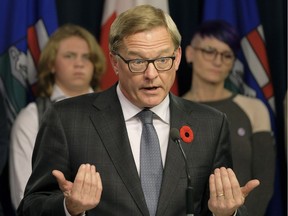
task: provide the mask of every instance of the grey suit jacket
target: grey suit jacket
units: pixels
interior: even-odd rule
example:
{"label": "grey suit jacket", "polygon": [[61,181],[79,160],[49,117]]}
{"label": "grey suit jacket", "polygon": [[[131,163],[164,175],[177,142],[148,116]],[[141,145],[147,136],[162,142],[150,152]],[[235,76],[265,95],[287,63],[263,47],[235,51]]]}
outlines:
{"label": "grey suit jacket", "polygon": [[[43,215],[65,215],[63,205],[63,195],[59,188],[57,183],[51,172],[55,169],[62,171],[67,179],[73,181],[80,165],[84,163],[94,164],[102,179],[103,191],[100,203],[96,208],[88,211],[86,215],[148,216],[148,212],[132,153],[122,111],[114,86],[101,93],[94,93],[58,102],[44,115],[44,120],[37,136],[33,157],[33,171],[26,188],[25,195],[18,209],[18,215],[36,216]],[[185,100],[170,94],[171,128],[180,128],[185,125],[189,126],[194,132],[194,140],[189,144],[182,143],[186,155],[194,189],[194,203],[196,215],[210,215],[208,208],[209,190],[208,181],[210,173],[218,166],[232,167],[228,127],[225,115],[211,108]],[[185,194],[187,183],[184,160],[177,145],[170,138],[168,146],[158,207],[157,216],[177,216],[186,215],[186,207]]]}

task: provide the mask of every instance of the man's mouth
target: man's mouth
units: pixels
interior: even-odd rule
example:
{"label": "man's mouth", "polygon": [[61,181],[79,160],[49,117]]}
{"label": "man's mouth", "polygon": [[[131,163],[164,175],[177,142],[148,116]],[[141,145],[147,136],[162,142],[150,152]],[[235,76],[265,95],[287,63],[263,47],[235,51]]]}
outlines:
{"label": "man's mouth", "polygon": [[143,89],[148,90],[155,90],[159,87],[146,87]]}

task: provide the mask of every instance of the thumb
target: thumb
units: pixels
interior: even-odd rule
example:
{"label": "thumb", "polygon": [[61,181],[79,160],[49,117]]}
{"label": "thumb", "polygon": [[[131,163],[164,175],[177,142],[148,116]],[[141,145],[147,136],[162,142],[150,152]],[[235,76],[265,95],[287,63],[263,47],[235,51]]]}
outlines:
{"label": "thumb", "polygon": [[241,190],[244,197],[247,197],[250,192],[258,186],[260,185],[260,181],[256,179],[255,179],[248,181],[245,186],[241,187]]}
{"label": "thumb", "polygon": [[58,183],[59,187],[60,188],[62,192],[69,191],[72,189],[73,183],[67,180],[66,179],[64,175],[61,171],[57,170],[53,170],[52,173],[52,174],[56,179]]}

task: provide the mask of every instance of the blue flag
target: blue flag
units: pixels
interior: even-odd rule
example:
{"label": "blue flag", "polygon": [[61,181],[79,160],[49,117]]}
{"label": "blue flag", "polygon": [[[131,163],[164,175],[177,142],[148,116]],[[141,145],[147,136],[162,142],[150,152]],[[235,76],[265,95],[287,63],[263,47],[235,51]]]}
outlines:
{"label": "blue flag", "polygon": [[7,113],[11,124],[12,124],[18,112],[31,101],[34,99],[35,84],[37,80],[36,73],[37,64],[41,50],[45,45],[51,33],[57,28],[58,24],[56,12],[56,6],[54,0],[2,0],[0,10],[0,79],[0,90],[4,96],[7,109]]}
{"label": "blue flag", "polygon": [[[205,0],[204,5],[203,20],[220,19],[224,20],[233,25],[237,30],[241,38],[241,50],[238,54],[234,67],[229,77],[229,82],[233,89],[245,95],[256,97],[262,100],[267,107],[270,113],[271,125],[274,132],[276,135],[275,108],[274,95],[269,65],[265,45],[265,40],[262,26],[259,17],[257,4],[256,0]],[[279,169],[277,165],[276,169],[276,173],[274,191],[274,195],[270,203],[268,210],[267,215],[283,215],[281,203],[281,194],[279,175]]]}

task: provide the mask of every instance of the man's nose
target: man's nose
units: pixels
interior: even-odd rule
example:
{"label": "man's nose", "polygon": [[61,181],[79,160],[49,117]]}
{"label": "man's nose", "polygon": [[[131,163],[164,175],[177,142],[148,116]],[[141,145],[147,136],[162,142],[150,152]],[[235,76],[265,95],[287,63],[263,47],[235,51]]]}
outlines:
{"label": "man's nose", "polygon": [[158,71],[154,65],[153,62],[149,62],[147,68],[144,73],[146,74],[144,75],[150,79],[154,79],[159,75],[158,72]]}

